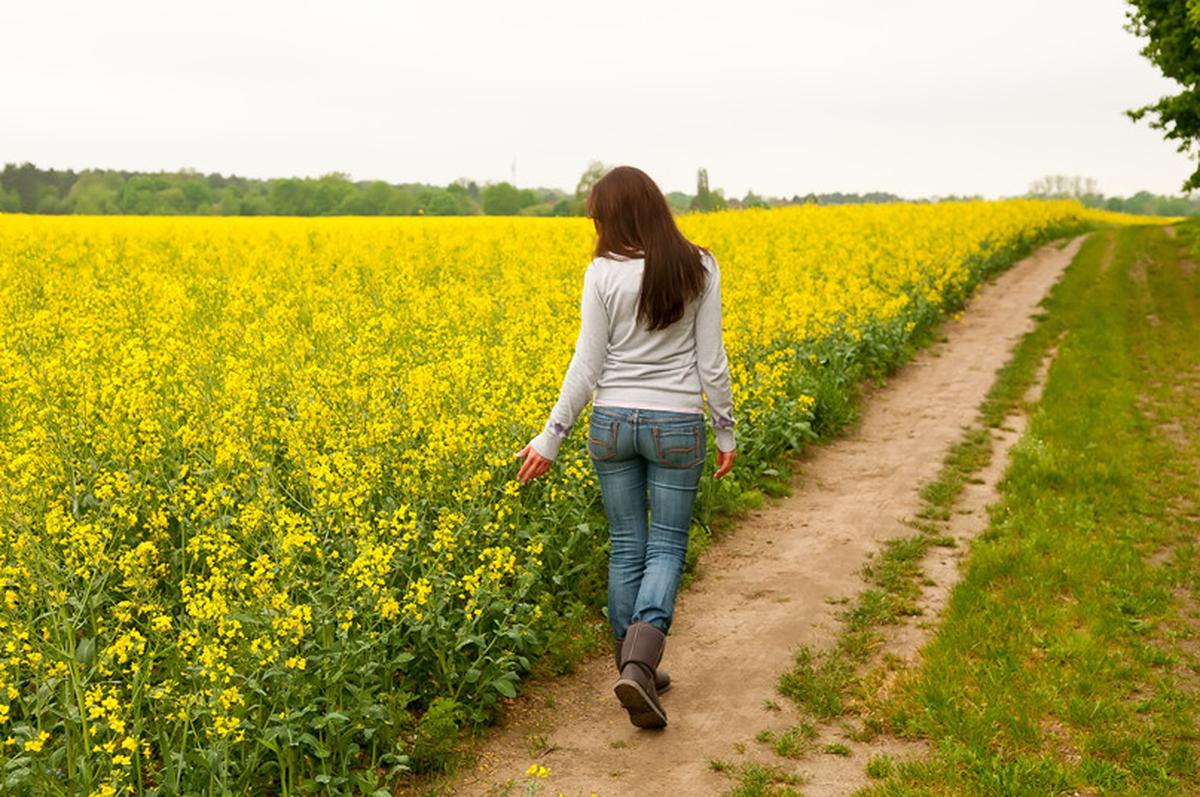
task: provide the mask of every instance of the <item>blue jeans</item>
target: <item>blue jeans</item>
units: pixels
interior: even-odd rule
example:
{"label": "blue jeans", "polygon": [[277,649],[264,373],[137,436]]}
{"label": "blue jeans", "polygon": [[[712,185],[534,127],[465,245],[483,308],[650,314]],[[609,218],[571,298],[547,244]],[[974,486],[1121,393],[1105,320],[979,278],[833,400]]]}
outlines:
{"label": "blue jeans", "polygon": [[671,624],[675,597],[685,562],[692,510],[706,456],[707,433],[704,414],[601,405],[593,408],[589,425],[588,451],[598,477],[611,534],[608,593],[609,622],[616,638],[623,638],[630,624],[644,621],[667,633]]}

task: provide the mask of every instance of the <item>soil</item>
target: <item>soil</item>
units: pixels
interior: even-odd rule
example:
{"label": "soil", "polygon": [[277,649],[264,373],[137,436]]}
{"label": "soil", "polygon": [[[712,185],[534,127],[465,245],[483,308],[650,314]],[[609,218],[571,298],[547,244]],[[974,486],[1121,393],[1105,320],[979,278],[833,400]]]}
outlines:
{"label": "soil", "polygon": [[[711,760],[768,760],[765,746],[754,740],[760,730],[786,728],[798,717],[774,687],[800,643],[821,648],[838,634],[837,612],[864,587],[859,568],[884,540],[914,533],[908,522],[921,508],[919,488],[938,474],[945,454],[975,420],[982,401],[1019,338],[1032,327],[1040,303],[1078,251],[1083,235],[1062,248],[1046,245],[979,287],[959,320],[945,322],[945,338],[922,351],[881,386],[867,391],[856,427],[835,441],[811,447],[799,458],[790,496],[752,513],[704,553],[695,582],[679,595],[662,665],[675,684],[661,699],[670,723],[660,732],[633,728],[611,690],[617,674],[610,654],[583,663],[569,676],[532,684],[480,745],[478,760],[437,792],[464,796],[525,794],[531,762],[550,769],[538,794],[609,797],[649,794],[720,795],[734,783],[708,766]],[[805,773],[804,795],[846,795],[865,783],[866,758],[882,751],[900,757],[920,754],[919,745],[887,739],[865,745],[830,737],[852,749],[848,758],[816,752],[788,769]],[[916,655],[958,575],[958,561],[967,545],[934,548],[927,560],[923,616],[890,632],[889,651],[903,657]],[[965,491],[950,533],[963,542],[982,529],[1010,448],[1023,430],[1023,417],[1012,416],[995,434],[992,462]]]}

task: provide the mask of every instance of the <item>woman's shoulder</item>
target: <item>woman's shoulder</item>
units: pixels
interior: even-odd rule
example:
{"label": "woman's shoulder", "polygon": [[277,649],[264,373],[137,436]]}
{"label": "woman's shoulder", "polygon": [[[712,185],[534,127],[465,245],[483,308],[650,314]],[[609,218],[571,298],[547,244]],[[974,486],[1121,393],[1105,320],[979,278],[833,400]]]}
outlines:
{"label": "woman's shoulder", "polygon": [[586,270],[598,275],[613,275],[618,276],[639,271],[638,267],[644,263],[643,258],[619,258],[611,256],[595,256],[589,263]]}
{"label": "woman's shoulder", "polygon": [[619,281],[622,271],[621,267],[628,264],[603,256],[595,256],[587,265],[585,269],[585,278],[595,283],[603,290],[609,288],[615,281]]}

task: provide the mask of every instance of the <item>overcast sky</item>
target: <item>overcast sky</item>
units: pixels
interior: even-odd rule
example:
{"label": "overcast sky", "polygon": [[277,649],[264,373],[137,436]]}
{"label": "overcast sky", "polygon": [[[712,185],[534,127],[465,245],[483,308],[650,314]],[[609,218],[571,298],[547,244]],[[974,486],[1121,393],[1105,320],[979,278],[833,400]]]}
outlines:
{"label": "overcast sky", "polygon": [[859,2],[611,0],[599,3],[541,0],[342,2],[252,0],[188,2],[0,0],[5,79],[0,83],[0,161],[79,169],[173,170],[184,167],[257,177],[310,176],[341,170],[355,179],[446,183],[463,176],[482,182],[512,179],[514,160],[517,184],[572,188],[590,160],[637,165],[667,190],[694,191],[698,166],[728,195],[884,190],[911,197],[954,194],[1015,195],[1046,173],[1092,176],[1105,194],[1175,193],[1191,169],[1189,161],[1145,122],[1135,124],[1121,113],[1177,89],[1138,53],[1140,41],[1123,29],[1126,4],[1120,0],[863,0]]}

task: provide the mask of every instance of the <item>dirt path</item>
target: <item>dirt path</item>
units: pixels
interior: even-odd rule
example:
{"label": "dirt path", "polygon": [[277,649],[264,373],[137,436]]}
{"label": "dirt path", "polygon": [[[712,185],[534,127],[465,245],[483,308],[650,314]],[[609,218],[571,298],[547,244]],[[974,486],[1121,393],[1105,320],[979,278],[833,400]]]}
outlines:
{"label": "dirt path", "polygon": [[[790,666],[796,644],[825,645],[837,628],[835,601],[855,595],[863,588],[857,571],[882,540],[913,532],[904,522],[920,509],[919,486],[938,473],[944,454],[976,416],[977,409],[1018,339],[1033,325],[1030,316],[1078,250],[1082,236],[1061,249],[1047,245],[980,288],[959,321],[946,323],[947,340],[924,351],[864,401],[863,417],[853,432],[827,445],[810,449],[800,464],[791,496],[750,516],[735,531],[705,552],[699,578],[679,598],[662,666],[671,673],[676,687],[662,698],[670,723],[661,733],[633,728],[611,692],[616,673],[610,656],[587,662],[569,677],[533,687],[482,746],[479,763],[443,793],[466,795],[525,795],[525,770],[535,761],[551,770],[540,794],[609,797],[647,794],[716,796],[732,784],[707,766],[711,758],[730,758],[735,743],[755,746],[754,735],[775,723],[763,701],[776,698],[775,679]],[[803,787],[806,793],[836,794],[840,777],[831,770]]]}

